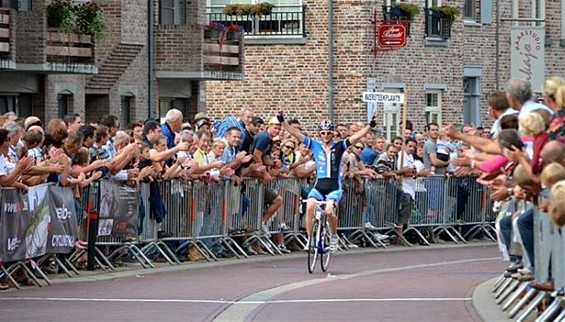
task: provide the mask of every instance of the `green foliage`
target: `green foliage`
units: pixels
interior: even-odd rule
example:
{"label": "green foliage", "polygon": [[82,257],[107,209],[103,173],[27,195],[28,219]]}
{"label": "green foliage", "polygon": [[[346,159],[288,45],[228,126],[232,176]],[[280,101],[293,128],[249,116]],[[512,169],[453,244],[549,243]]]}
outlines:
{"label": "green foliage", "polygon": [[225,6],[222,12],[227,15],[233,15],[237,16],[252,15],[259,16],[266,15],[270,14],[274,5],[267,2],[255,4],[233,4]]}
{"label": "green foliage", "polygon": [[416,15],[417,15],[421,12],[420,11],[419,7],[415,4],[411,3],[406,3],[402,2],[404,3],[399,3],[393,6],[394,9],[394,7],[398,7],[406,16],[409,21],[412,21]]}
{"label": "green foliage", "polygon": [[45,8],[49,27],[59,28],[60,31],[64,33],[74,33],[91,35],[92,37],[99,37],[106,27],[104,16],[100,8],[94,3],[88,2],[75,5],[69,0],[55,0],[47,4]]}
{"label": "green foliage", "polygon": [[440,7],[434,7],[433,10],[434,10],[441,13],[442,17],[452,23],[461,13],[459,8],[447,5],[444,5]]}

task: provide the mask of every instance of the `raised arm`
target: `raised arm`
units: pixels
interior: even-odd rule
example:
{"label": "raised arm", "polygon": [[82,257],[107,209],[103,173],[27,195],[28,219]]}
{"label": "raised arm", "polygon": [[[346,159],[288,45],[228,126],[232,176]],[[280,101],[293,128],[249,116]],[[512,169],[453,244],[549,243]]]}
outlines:
{"label": "raised arm", "polygon": [[377,125],[376,114],[374,114],[369,124],[363,128],[353,135],[349,137],[349,141],[352,145],[353,144],[359,140],[367,135],[371,130],[373,128]]}
{"label": "raised arm", "polygon": [[304,142],[305,136],[301,131],[291,126],[285,121],[282,110],[276,115],[277,119],[288,133],[297,138],[301,143]]}

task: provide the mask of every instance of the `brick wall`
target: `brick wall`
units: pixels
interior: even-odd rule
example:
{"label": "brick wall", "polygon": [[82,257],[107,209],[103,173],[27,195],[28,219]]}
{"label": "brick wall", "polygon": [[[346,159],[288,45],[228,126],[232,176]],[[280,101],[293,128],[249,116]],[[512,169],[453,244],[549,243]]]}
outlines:
{"label": "brick wall", "polygon": [[46,45],[45,40],[45,30],[47,25],[46,16],[44,12],[45,0],[34,0],[32,4],[33,11],[25,11],[17,13],[16,50],[17,63],[24,64],[42,64],[46,58],[45,49]]}
{"label": "brick wall", "polygon": [[[347,123],[366,119],[366,104],[361,100],[362,92],[366,90],[368,76],[374,78],[379,86],[383,83],[405,83],[408,96],[408,118],[414,121],[419,130],[423,129],[425,100],[424,83],[446,84],[442,97],[443,121],[463,124],[463,91],[462,84],[464,66],[481,66],[480,93],[481,120],[488,124],[486,112],[486,95],[496,89],[502,89],[510,76],[509,33],[510,22],[504,22],[500,25],[498,70],[496,64],[496,24],[497,8],[494,1],[492,11],[493,23],[486,25],[476,25],[464,24],[460,16],[452,25],[452,35],[446,47],[428,46],[424,38],[425,27],[424,0],[411,1],[421,7],[421,12],[411,24],[407,46],[397,50],[378,51],[375,57],[372,52],[372,27],[373,10],[377,10],[377,16],[380,20],[383,1],[354,1],[336,0],[334,4],[334,92],[334,121]],[[245,82],[207,81],[207,112],[214,117],[221,117],[244,106],[252,106],[263,116],[271,116],[278,107],[284,107],[290,117],[298,116],[308,129],[313,129],[315,124],[328,116],[327,65],[327,13],[326,2],[305,0],[308,38],[305,45],[246,45]],[[555,40],[553,45],[546,49],[546,76],[559,74],[563,77],[565,50]],[[553,39],[559,40],[559,4],[549,4],[546,13]],[[510,3],[500,2],[500,15],[508,18],[511,14]],[[462,9],[463,1],[442,1]],[[530,13],[531,9],[522,0],[521,11]]]}

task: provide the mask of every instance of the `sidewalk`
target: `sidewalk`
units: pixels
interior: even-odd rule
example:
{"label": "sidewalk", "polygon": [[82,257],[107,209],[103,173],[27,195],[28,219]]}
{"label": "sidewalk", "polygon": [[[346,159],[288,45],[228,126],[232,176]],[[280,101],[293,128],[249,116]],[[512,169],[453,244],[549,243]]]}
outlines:
{"label": "sidewalk", "polygon": [[[492,322],[504,322],[515,321],[516,317],[513,319],[509,319],[507,312],[502,311],[502,305],[497,305],[492,291],[496,278],[484,282],[477,286],[473,293],[473,306],[478,315],[485,321]],[[535,314],[532,312],[524,322],[531,322],[535,321]]]}

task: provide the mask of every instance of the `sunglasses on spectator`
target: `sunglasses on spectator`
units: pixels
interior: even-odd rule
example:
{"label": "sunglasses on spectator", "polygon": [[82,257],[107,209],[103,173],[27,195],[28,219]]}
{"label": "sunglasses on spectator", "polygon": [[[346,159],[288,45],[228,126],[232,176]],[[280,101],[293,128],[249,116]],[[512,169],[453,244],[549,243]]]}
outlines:
{"label": "sunglasses on spectator", "polygon": [[357,145],[353,146],[358,149],[363,149],[363,146],[355,146]]}
{"label": "sunglasses on spectator", "polygon": [[293,150],[295,149],[294,146],[287,145],[283,146],[288,149]]}
{"label": "sunglasses on spectator", "polygon": [[322,135],[333,135],[333,132],[327,131],[320,131],[319,134]]}

